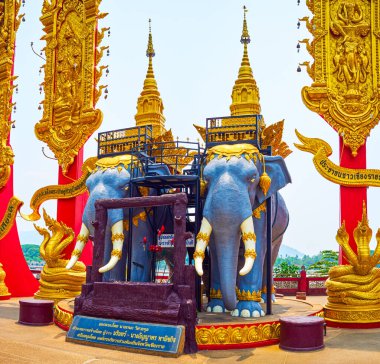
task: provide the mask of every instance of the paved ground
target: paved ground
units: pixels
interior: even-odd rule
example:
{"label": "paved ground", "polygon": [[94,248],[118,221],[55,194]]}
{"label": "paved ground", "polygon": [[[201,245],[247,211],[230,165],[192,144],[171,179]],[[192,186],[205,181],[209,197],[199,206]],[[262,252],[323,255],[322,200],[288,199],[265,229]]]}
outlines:
{"label": "paved ground", "polygon": [[[325,340],[325,349],[316,352],[300,353],[283,351],[276,345],[261,348],[227,351],[203,351],[193,355],[184,355],[176,359],[129,353],[85,346],[65,342],[65,332],[53,325],[38,327],[23,326],[17,323],[19,306],[18,300],[12,299],[8,301],[0,301],[0,363],[9,364],[13,363],[72,364],[83,364],[92,363],[96,364],[123,363],[135,364],[140,363],[169,364],[173,363],[210,364],[240,363],[287,364],[314,364],[358,364],[362,363],[369,364],[380,364],[380,329],[362,330],[355,330],[328,328]],[[314,298],[313,301],[323,304],[323,298]]]}

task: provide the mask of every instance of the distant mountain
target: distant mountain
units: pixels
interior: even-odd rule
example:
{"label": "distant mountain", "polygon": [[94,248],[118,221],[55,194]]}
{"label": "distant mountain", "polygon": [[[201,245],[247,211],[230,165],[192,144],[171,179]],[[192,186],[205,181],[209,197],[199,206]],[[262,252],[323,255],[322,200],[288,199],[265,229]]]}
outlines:
{"label": "distant mountain", "polygon": [[283,258],[287,256],[292,257],[299,256],[297,257],[302,258],[305,254],[293,248],[283,244],[280,247],[279,253],[278,256]]}

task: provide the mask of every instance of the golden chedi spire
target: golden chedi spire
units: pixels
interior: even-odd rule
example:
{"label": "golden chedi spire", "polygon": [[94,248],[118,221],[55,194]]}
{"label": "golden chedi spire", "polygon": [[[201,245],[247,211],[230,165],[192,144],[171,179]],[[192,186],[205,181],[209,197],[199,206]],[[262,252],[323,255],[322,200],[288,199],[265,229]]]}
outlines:
{"label": "golden chedi spire", "polygon": [[243,57],[239,71],[238,78],[235,82],[232,92],[232,104],[230,105],[231,115],[233,116],[253,114],[260,114],[261,109],[259,101],[260,100],[258,88],[252,72],[248,55],[248,45],[250,42],[250,38],[247,25],[246,16],[247,8],[243,6],[244,12],[243,29],[241,38],[241,42],[244,46]]}
{"label": "golden chedi spire", "polygon": [[151,19],[149,19],[149,34],[146,55],[149,59],[148,68],[143,88],[137,103],[137,112],[135,116],[136,126],[141,126],[152,125],[153,129],[153,137],[159,136],[165,132],[165,118],[163,115],[164,106],[158,90],[157,83],[155,79],[153,68],[152,59],[155,55],[152,38],[151,27]]}

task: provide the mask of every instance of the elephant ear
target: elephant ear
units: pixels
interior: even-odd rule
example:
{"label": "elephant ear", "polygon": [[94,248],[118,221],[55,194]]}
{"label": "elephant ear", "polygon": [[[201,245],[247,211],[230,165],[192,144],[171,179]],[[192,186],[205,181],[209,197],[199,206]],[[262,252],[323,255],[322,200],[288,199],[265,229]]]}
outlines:
{"label": "elephant ear", "polygon": [[[265,164],[265,171],[270,179],[270,185],[265,195],[262,188],[258,185],[256,192],[256,199],[254,208],[258,207],[262,203],[268,198],[272,196],[279,190],[291,182],[291,178],[283,158],[280,156],[264,156]],[[259,169],[261,177],[263,174],[263,165],[260,164]]]}

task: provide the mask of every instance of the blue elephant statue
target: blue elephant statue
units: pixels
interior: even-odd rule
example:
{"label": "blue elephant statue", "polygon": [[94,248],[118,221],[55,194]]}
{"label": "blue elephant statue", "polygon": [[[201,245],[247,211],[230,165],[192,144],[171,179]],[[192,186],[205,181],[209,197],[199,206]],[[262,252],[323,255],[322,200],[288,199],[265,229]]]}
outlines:
{"label": "blue elephant statue", "polygon": [[[266,315],[260,305],[263,288],[263,271],[267,245],[266,238],[266,200],[272,196],[272,246],[273,262],[275,261],[282,238],[288,224],[288,213],[284,200],[277,191],[292,181],[290,177],[283,158],[279,156],[263,156],[256,147],[250,144],[233,144],[231,145],[218,145],[208,150],[206,164],[203,170],[203,177],[207,185],[207,192],[203,212],[203,217],[194,255],[195,268],[199,276],[203,274],[202,263],[205,256],[205,250],[208,245],[211,262],[211,280],[210,301],[206,311],[218,312],[231,311],[233,316],[250,317],[258,317]],[[239,263],[239,249],[242,240],[244,247],[244,254],[243,261]]]}
{"label": "blue elephant statue", "polygon": [[[100,199],[118,199],[130,196],[130,186],[132,159],[131,155],[126,154],[118,156],[102,158],[97,161],[95,169],[85,183],[90,194],[83,212],[81,229],[76,240],[76,244],[66,268],[70,269],[79,258],[90,235],[94,236],[94,228],[92,224],[95,219],[95,202]],[[129,220],[129,209],[109,209],[108,214],[104,259],[106,263],[98,272],[104,273],[103,281],[124,281],[126,277],[126,265],[128,233],[126,225]],[[153,240],[153,233],[151,217],[144,209],[137,209],[133,209],[132,249],[132,258],[131,281],[149,281],[151,270],[151,255],[149,251],[149,245]],[[154,173],[163,175],[170,173],[166,165],[154,165]]]}

